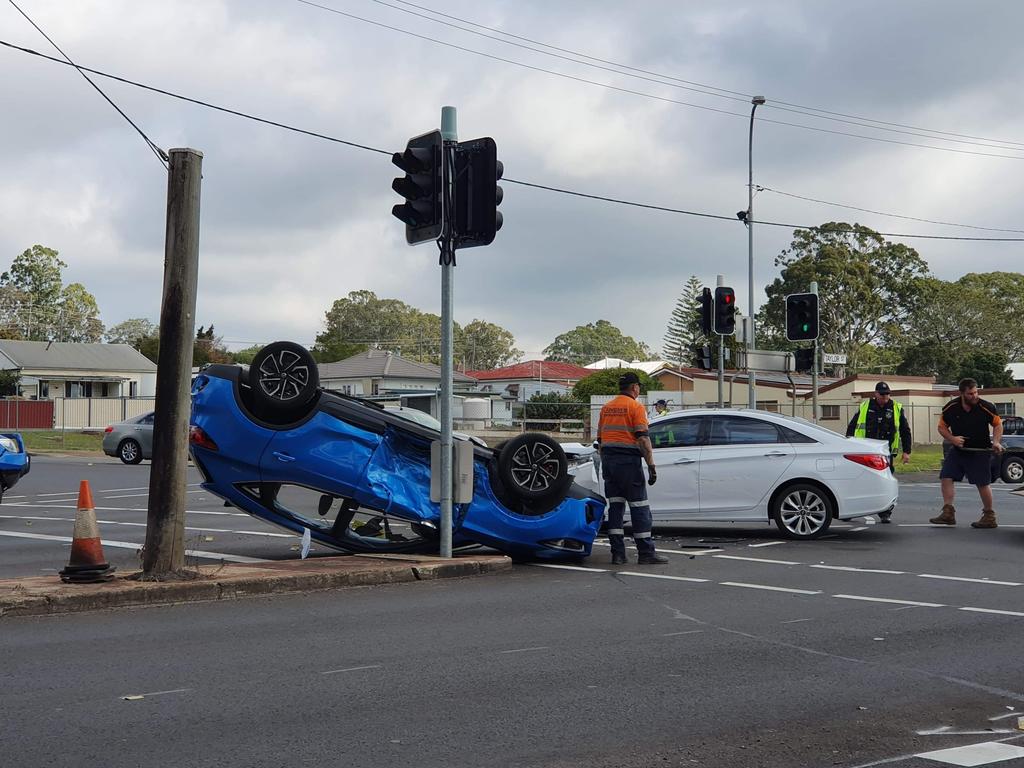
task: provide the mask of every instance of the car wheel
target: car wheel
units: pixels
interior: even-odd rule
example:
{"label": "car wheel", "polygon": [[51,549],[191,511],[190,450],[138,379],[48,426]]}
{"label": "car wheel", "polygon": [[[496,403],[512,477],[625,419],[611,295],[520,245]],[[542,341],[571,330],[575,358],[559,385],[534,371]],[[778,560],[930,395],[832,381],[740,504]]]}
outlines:
{"label": "car wheel", "polygon": [[311,401],[316,394],[319,384],[317,365],[310,352],[300,345],[292,342],[280,341],[269,344],[258,352],[251,363],[249,371],[249,383],[255,402],[273,412],[290,414],[299,411]]}
{"label": "car wheel", "polygon": [[786,537],[794,539],[811,539],[819,537],[829,529],[834,513],[834,505],[830,498],[820,487],[805,483],[796,483],[783,488],[773,499],[771,505],[772,517],[780,530]]}
{"label": "car wheel", "polygon": [[564,493],[571,483],[572,479],[568,472],[568,461],[562,448],[554,439],[542,434],[524,433],[508,441],[501,450],[497,460],[499,477],[504,487],[517,497],[525,501],[537,501],[549,499]]}
{"label": "car wheel", "polygon": [[1007,483],[1021,483],[1024,479],[1024,458],[1017,456],[1009,456],[1003,462],[1001,472],[1002,479]]}
{"label": "car wheel", "polygon": [[133,439],[125,439],[119,444],[118,451],[118,456],[123,463],[131,465],[140,463],[143,457],[141,447],[139,443]]}

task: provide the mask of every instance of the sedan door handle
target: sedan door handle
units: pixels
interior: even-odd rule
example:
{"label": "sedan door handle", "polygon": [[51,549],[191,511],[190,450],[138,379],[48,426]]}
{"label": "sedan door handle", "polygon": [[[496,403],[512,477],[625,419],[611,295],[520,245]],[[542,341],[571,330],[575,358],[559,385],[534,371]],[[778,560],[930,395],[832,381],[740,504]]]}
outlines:
{"label": "sedan door handle", "polygon": [[685,457],[677,460],[673,462],[674,465],[689,464],[695,463],[696,459]]}
{"label": "sedan door handle", "polygon": [[286,463],[295,461],[295,457],[293,457],[287,454],[275,451],[273,454],[279,461]]}
{"label": "sedan door handle", "polygon": [[769,457],[784,457],[788,455],[788,454],[784,452],[775,451],[769,452],[764,454],[764,456]]}

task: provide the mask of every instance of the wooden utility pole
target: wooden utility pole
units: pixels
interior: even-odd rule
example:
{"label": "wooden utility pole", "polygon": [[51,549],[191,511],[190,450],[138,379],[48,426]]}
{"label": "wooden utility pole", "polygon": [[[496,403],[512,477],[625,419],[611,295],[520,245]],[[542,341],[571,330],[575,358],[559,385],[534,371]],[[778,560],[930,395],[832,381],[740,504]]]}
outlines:
{"label": "wooden utility pole", "polygon": [[148,516],[143,561],[144,576],[158,579],[176,574],[184,569],[184,533],[190,406],[190,388],[197,288],[202,153],[194,149],[180,148],[170,150],[163,292],[160,318],[152,465],[150,474]]}

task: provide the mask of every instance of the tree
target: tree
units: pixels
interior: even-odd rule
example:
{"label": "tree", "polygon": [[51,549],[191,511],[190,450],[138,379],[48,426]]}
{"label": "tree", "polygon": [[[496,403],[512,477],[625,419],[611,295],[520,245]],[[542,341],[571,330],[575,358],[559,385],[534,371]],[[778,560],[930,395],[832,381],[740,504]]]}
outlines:
{"label": "tree", "polygon": [[108,328],[104,334],[104,338],[107,343],[126,344],[137,347],[137,343],[140,339],[158,334],[158,326],[144,318],[131,318]]}
{"label": "tree", "polygon": [[[588,410],[588,405],[580,401],[572,394],[563,394],[556,392],[534,394],[524,407],[524,419],[529,419],[531,429],[557,429],[556,421],[565,419],[584,420]],[[535,422],[551,420],[552,424],[541,426]]]}
{"label": "tree", "polygon": [[623,334],[619,329],[606,320],[599,320],[585,326],[579,326],[556,337],[552,343],[542,351],[546,360],[567,362],[579,365],[584,365],[605,357],[614,357],[627,360],[647,360],[653,356],[647,345]]}
{"label": "tree", "polygon": [[653,378],[643,371],[637,369],[621,368],[611,368],[600,370],[578,381],[573,388],[572,395],[576,400],[583,402],[589,402],[592,395],[619,395],[618,379],[627,372],[636,373],[640,381],[641,394],[663,389],[661,382]]}
{"label": "tree", "polygon": [[99,320],[99,308],[95,298],[81,283],[72,283],[62,289],[58,305],[58,320],[54,336],[58,340],[69,342],[88,343],[96,343],[101,340],[104,329],[103,323]]}
{"label": "tree", "polygon": [[975,350],[966,355],[962,360],[956,376],[958,381],[965,378],[972,378],[976,380],[980,387],[1014,387],[1014,381],[1007,367],[1009,360],[1007,356],[1000,352],[993,352],[981,350]]}
{"label": "tree", "polygon": [[193,358],[192,365],[196,367],[210,363],[229,363],[233,361],[223,342],[222,337],[215,336],[214,327],[211,323],[208,329],[200,326],[196,333],[193,349]]}
{"label": "tree", "polygon": [[693,346],[703,342],[703,335],[700,329],[700,321],[699,317],[700,303],[699,298],[704,286],[694,274],[684,286],[670,317],[664,339],[662,354],[665,360],[672,362],[681,367],[691,363]]}
{"label": "tree", "polygon": [[9,270],[0,274],[0,286],[13,288],[22,295],[22,303],[18,309],[23,338],[30,340],[50,340],[56,338],[55,329],[62,288],[62,269],[68,265],[58,257],[58,251],[36,244],[15,257]]}
{"label": "tree", "polygon": [[508,366],[520,360],[524,352],[514,347],[515,339],[511,332],[495,324],[478,319],[474,319],[455,334],[455,356],[468,370],[486,370]]}
{"label": "tree", "polygon": [[314,355],[320,362],[332,362],[349,357],[372,347],[399,352],[404,357],[414,358],[422,349],[429,355],[440,347],[440,319],[432,329],[428,327],[430,317],[399,300],[378,298],[371,290],[351,291],[346,298],[336,300],[325,316],[325,330],[317,335],[313,351]]}
{"label": "tree", "polygon": [[251,364],[257,353],[262,349],[263,345],[257,344],[240,350],[229,353],[235,363],[244,364]]}
{"label": "tree", "polygon": [[822,352],[847,354],[849,368],[857,371],[864,346],[870,344],[894,345],[901,341],[906,323],[919,306],[923,281],[928,275],[927,266],[916,250],[902,244],[889,242],[872,230],[857,224],[830,222],[815,230],[796,230],[791,245],[776,258],[775,264],[782,267],[782,274],[766,290],[768,299],[758,316],[758,343],[770,348],[783,349],[791,346],[785,340],[785,295],[806,292],[812,281],[817,281],[821,313],[820,340]]}
{"label": "tree", "polygon": [[19,371],[15,369],[0,370],[0,396],[13,396],[17,395],[21,376]]}

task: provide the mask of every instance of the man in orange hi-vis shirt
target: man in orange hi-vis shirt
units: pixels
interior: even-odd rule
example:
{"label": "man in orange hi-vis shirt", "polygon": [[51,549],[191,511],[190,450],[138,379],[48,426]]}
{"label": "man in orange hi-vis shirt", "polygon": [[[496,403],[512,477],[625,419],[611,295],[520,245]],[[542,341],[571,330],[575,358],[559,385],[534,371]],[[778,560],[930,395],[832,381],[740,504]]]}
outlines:
{"label": "man in orange hi-vis shirt", "polygon": [[649,484],[653,485],[657,479],[652,447],[648,434],[648,422],[645,408],[636,399],[640,393],[639,379],[636,373],[628,372],[619,377],[620,394],[603,406],[600,413],[597,439],[599,446],[605,493],[608,503],[607,527],[613,565],[626,564],[623,522],[625,504],[629,504],[634,539],[640,564],[664,564],[669,560],[656,552],[652,536],[652,521],[641,460],[646,459],[649,477]]}

